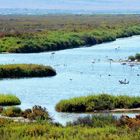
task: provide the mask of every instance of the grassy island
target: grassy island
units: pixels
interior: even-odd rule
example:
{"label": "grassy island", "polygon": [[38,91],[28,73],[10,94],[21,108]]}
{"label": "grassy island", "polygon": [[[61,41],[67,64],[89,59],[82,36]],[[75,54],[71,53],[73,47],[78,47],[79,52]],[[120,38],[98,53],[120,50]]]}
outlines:
{"label": "grassy island", "polygon": [[74,98],[67,100],[61,100],[56,106],[56,110],[59,112],[93,112],[97,111],[98,112],[107,110],[122,109],[126,109],[139,108],[140,106],[140,97],[136,97],[122,96],[115,96],[106,94],[103,94],[99,95],[93,95],[84,97]]}
{"label": "grassy island", "polygon": [[51,67],[50,66],[46,66],[34,64],[10,64],[8,65],[0,65],[0,78],[15,78],[30,77],[39,77],[54,76],[56,75],[56,71]]}
{"label": "grassy island", "polygon": [[49,16],[42,16],[41,17],[35,16],[21,16],[23,17],[14,16],[6,17],[0,16],[0,20],[2,21],[0,29],[0,52],[21,53],[26,53],[41,52],[46,51],[59,50],[84,46],[89,46],[102,43],[116,40],[116,38],[127,37],[134,35],[140,35],[140,19],[139,15],[101,15],[55,15]]}
{"label": "grassy island", "polygon": [[7,95],[3,94],[0,94],[0,106],[7,106],[16,105],[20,105],[21,104],[21,100],[20,102],[19,98],[16,97],[16,96],[8,94]]}

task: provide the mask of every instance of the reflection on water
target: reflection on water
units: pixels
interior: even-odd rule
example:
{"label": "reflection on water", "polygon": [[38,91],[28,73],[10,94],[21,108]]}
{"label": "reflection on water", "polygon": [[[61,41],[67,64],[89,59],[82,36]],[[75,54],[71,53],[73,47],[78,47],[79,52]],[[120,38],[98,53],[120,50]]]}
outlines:
{"label": "reflection on water", "polygon": [[[127,95],[139,95],[140,91],[140,76],[137,75],[140,74],[140,65],[138,65],[131,67],[128,65],[122,65],[119,63],[110,61],[110,59],[117,61],[121,59],[126,59],[129,55],[133,55],[138,52],[140,52],[140,36],[135,36],[130,38],[120,39],[114,42],[97,45],[93,47],[90,47],[58,51],[54,53],[48,52],[49,53],[27,54],[0,54],[0,64],[17,63],[31,63],[49,65],[53,66],[57,72],[57,76],[50,78],[12,79],[13,80],[8,79],[0,81],[0,93],[9,93],[16,94],[20,98],[22,102],[21,107],[26,108],[30,107],[34,105],[40,105],[46,107],[55,121],[60,121],[58,122],[64,123],[67,121],[72,120],[82,115],[81,114],[77,114],[57,113],[55,110],[55,104],[62,99],[66,99],[79,96],[102,93],[108,93],[116,95],[120,94]],[[130,83],[127,85],[120,85],[119,80],[127,79]]]}

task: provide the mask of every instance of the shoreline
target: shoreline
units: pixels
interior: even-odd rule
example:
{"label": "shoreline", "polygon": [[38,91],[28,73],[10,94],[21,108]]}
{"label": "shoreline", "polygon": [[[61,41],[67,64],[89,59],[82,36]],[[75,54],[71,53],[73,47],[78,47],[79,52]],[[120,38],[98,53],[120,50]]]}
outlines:
{"label": "shoreline", "polygon": [[133,108],[131,109],[118,109],[110,110],[111,113],[127,113],[132,112],[139,113],[140,112],[140,108]]}
{"label": "shoreline", "polygon": [[[125,37],[121,37],[115,38],[115,40],[110,41],[106,41],[99,43],[91,45],[86,44],[81,46],[74,47],[62,49],[58,50],[60,49],[56,50],[43,51],[35,52],[0,52],[0,54],[31,54],[35,53],[33,54],[42,53],[57,52],[59,51],[71,49],[85,48],[94,47],[96,45],[102,45],[100,44],[110,43],[115,41],[119,39],[127,39],[128,38],[140,36],[140,34],[138,34],[134,35],[136,34],[129,36]],[[128,63],[132,64],[130,63],[136,64],[140,64],[140,62],[134,62],[136,61],[129,62],[126,60],[123,60],[119,61],[112,61],[114,62],[121,63],[125,63],[130,64]]]}
{"label": "shoreline", "polygon": [[[8,52],[4,51],[6,52],[0,52],[0,54],[31,54],[36,53],[34,54],[39,53],[55,52],[64,50],[73,49],[83,48],[94,47],[96,45],[105,44],[106,43],[110,43],[116,41],[118,39],[123,39],[127,38],[125,39],[137,36],[140,36],[140,34],[135,34],[130,36],[124,37],[126,36],[122,37],[116,37],[115,40],[107,41],[102,41],[104,42],[94,44],[94,43],[90,45],[88,44],[81,45],[76,47],[75,46],[73,47],[61,49],[51,50],[47,51],[43,51],[33,52],[35,51],[31,52],[12,52],[6,51]],[[140,64],[140,62],[130,62],[123,60],[125,61],[118,61],[116,62],[123,63],[123,62],[130,63],[136,63]]]}

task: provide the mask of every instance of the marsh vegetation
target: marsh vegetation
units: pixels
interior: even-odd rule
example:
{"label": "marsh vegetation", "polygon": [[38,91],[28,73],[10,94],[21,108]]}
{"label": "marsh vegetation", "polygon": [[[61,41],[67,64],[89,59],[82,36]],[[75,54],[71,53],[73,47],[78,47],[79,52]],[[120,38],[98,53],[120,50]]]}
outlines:
{"label": "marsh vegetation", "polygon": [[43,77],[54,76],[56,75],[56,71],[51,67],[50,66],[46,66],[34,64],[9,64],[7,65],[0,65],[0,78],[15,78],[30,77]]}
{"label": "marsh vegetation", "polygon": [[139,27],[140,17],[137,15],[133,16],[129,15],[117,15],[113,16],[109,15],[103,15],[105,16],[97,15],[93,16],[87,15],[86,16],[82,15],[75,15],[69,16],[71,15],[65,16],[67,15],[49,16],[50,15],[42,17],[35,17],[31,16],[27,17],[22,16],[20,17],[12,16],[14,17],[6,17],[0,16],[1,23],[0,34],[0,52],[23,53],[28,53],[48,51],[59,50],[78,47],[85,46],[89,46],[102,43],[116,40],[116,38],[127,37],[140,34],[140,25]]}
{"label": "marsh vegetation", "polygon": [[20,99],[14,95],[10,94],[0,94],[0,106],[5,106],[16,105],[20,105],[21,103]]}
{"label": "marsh vegetation", "polygon": [[14,122],[10,120],[0,118],[0,139],[5,140],[9,139],[12,140],[18,139],[23,140],[29,140],[27,139],[37,140],[41,139],[42,140],[48,139],[55,140],[65,140],[63,139],[72,140],[70,139],[79,140],[84,140],[86,139],[91,140],[95,139],[106,140],[104,139],[111,140],[138,140],[140,137],[139,133],[140,129],[140,117],[138,114],[135,118],[131,118],[127,116],[123,116],[119,119],[117,119],[113,116],[89,116],[84,118],[80,118],[77,120],[64,126],[61,125],[57,123],[53,123],[47,120],[42,122],[40,121],[35,122],[31,123],[26,123]]}
{"label": "marsh vegetation", "polygon": [[117,109],[122,109],[139,108],[140,106],[140,97],[136,97],[122,96],[123,95],[116,96],[105,94],[101,94],[97,95],[92,95],[83,97],[79,97],[66,100],[61,100],[56,106],[56,110],[60,112],[95,112]]}

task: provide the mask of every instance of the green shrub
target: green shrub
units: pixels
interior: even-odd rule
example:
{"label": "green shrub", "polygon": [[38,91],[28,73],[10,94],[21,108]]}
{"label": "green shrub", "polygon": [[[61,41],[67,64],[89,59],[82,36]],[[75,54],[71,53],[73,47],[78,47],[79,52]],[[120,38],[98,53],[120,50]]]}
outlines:
{"label": "green shrub", "polygon": [[26,109],[26,110],[22,112],[22,116],[25,118],[27,118],[31,120],[46,121],[50,121],[51,119],[49,116],[48,112],[47,112],[46,108],[42,108],[41,106],[35,106],[31,109]]}
{"label": "green shrub", "polygon": [[94,97],[93,100],[95,105],[94,108],[96,110],[109,110],[114,109],[115,105],[114,104],[115,101],[113,96],[105,94],[100,94],[102,95],[97,96],[95,100],[94,101]]}
{"label": "green shrub", "polygon": [[117,121],[117,118],[115,116],[109,115],[91,115],[93,116],[80,117],[75,121],[67,123],[67,126],[78,126],[76,125],[83,126],[98,127],[104,127],[110,125],[115,125]]}
{"label": "green shrub", "polygon": [[48,128],[45,128],[47,127],[40,125],[42,124],[38,125],[40,124],[35,124],[37,125],[30,126],[24,131],[24,135],[31,136],[32,137],[41,136],[45,135],[43,134],[46,133]]}
{"label": "green shrub", "polygon": [[135,60],[140,61],[140,53],[138,53],[134,56],[130,56],[129,55],[128,60],[135,61]]}
{"label": "green shrub", "polygon": [[0,128],[7,125],[13,121],[3,118],[0,118]]}
{"label": "green shrub", "polygon": [[28,115],[33,112],[32,111],[31,109],[27,109],[22,112],[22,117],[27,118],[28,118]]}
{"label": "green shrub", "polygon": [[112,126],[116,124],[117,120],[117,117],[116,117],[112,115],[103,115],[99,114],[101,115],[96,115],[92,117],[93,127],[103,127],[111,125],[109,126],[113,125]]}
{"label": "green shrub", "polygon": [[129,55],[128,60],[135,61],[135,57],[134,56],[130,56]]}
{"label": "green shrub", "polygon": [[21,116],[22,110],[18,107],[9,107],[5,109],[4,110],[2,113],[4,115],[10,117],[17,117]]}
{"label": "green shrub", "polygon": [[[133,107],[132,104],[133,106],[134,98],[133,97],[125,96],[117,96],[115,100],[115,108],[129,108]],[[140,97],[139,100],[140,102]]]}
{"label": "green shrub", "polygon": [[21,100],[20,102],[19,98],[16,97],[16,96],[8,94],[9,95],[4,94],[0,94],[0,106],[5,106],[16,105],[20,105],[21,104]]}
{"label": "green shrub", "polygon": [[3,107],[0,107],[0,113],[4,112],[3,111]]}
{"label": "green shrub", "polygon": [[137,53],[135,56],[135,57],[139,62],[140,60],[140,53]]}

